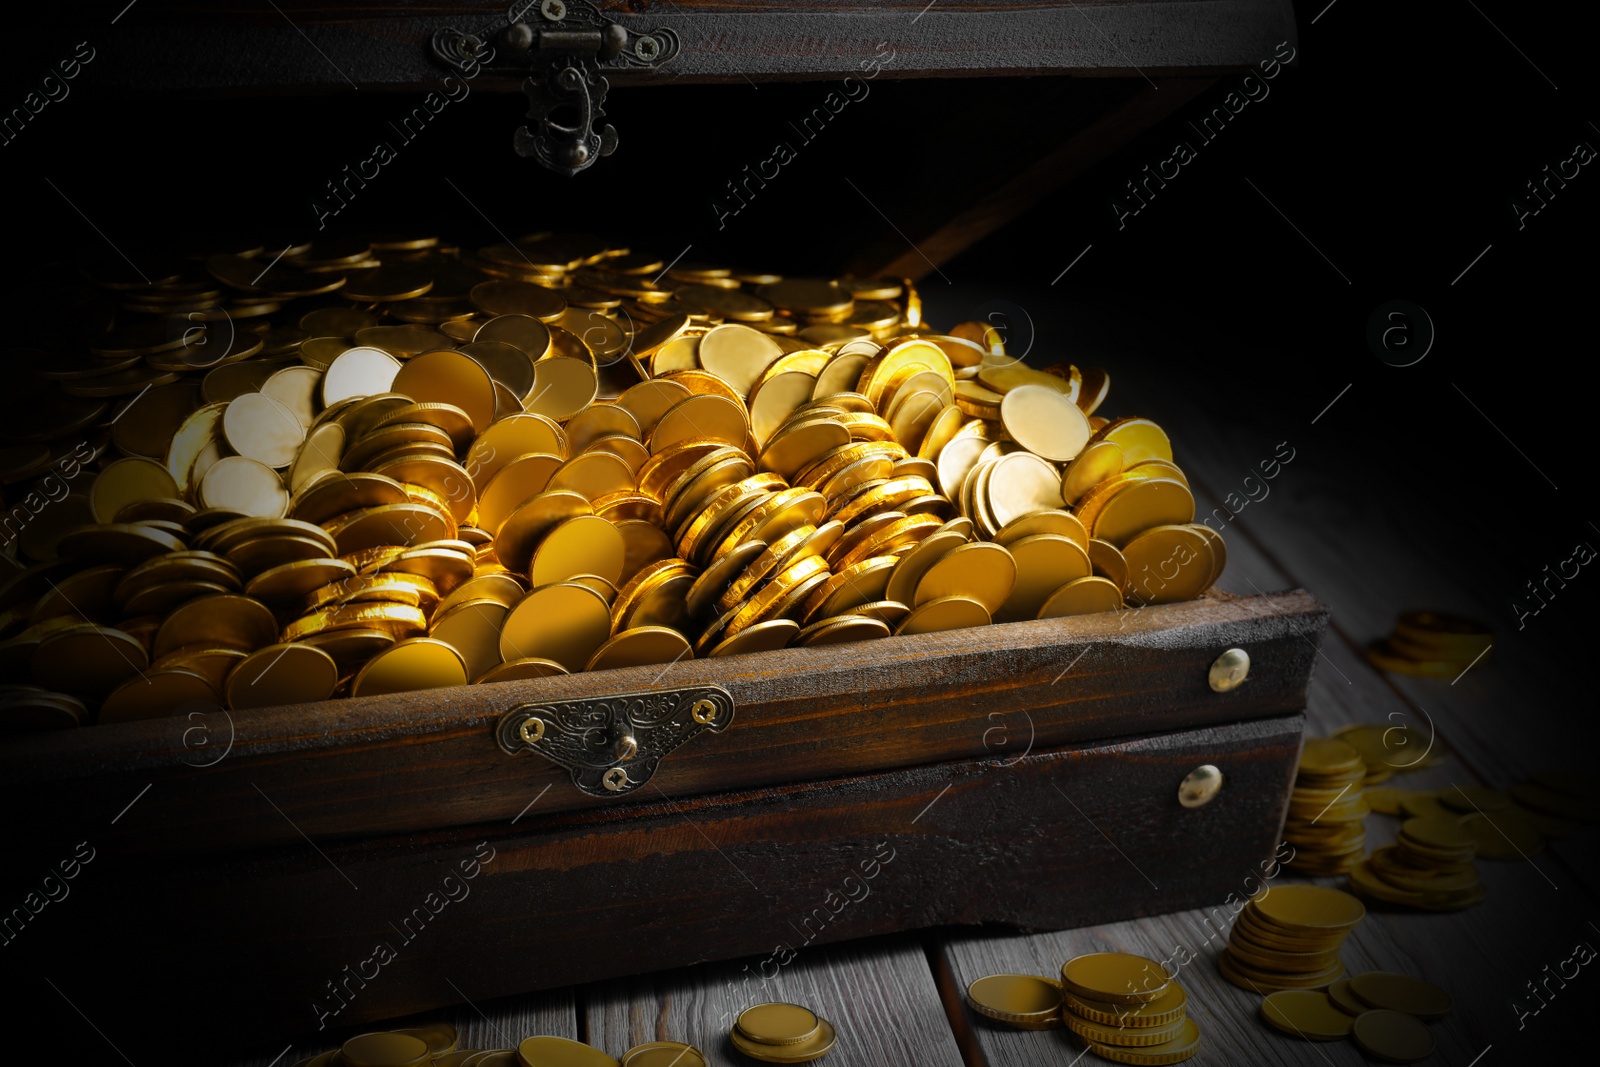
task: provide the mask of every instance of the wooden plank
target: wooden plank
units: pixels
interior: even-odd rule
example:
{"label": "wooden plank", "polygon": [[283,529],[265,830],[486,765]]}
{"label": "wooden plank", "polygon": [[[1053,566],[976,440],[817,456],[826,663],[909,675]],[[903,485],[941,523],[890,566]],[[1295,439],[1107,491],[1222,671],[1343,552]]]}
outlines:
{"label": "wooden plank", "polygon": [[[513,819],[537,801],[540,814],[597,807],[623,811],[656,795],[675,797],[867,772],[986,754],[982,731],[972,727],[996,702],[1031,717],[1041,747],[1132,733],[1153,733],[1300,709],[1323,615],[1312,598],[1292,594],[1268,612],[1239,599],[1213,598],[1138,612],[1018,623],[945,633],[582,675],[212,716],[212,728],[233,741],[223,760],[184,746],[193,720],[179,717],[18,739],[0,749],[0,794],[18,815],[17,848],[52,850],[73,825],[94,823],[151,784],[152,788],[118,828],[123,847],[158,852],[201,852],[396,832]],[[566,771],[530,755],[507,757],[492,740],[493,723],[516,704],[708,683],[722,684],[736,699],[736,719],[722,734],[704,734],[668,757],[649,789],[614,799],[590,797],[574,788]],[[1262,654],[1253,685],[1224,695],[1210,691],[1206,673],[1218,650],[1239,643]]]}
{"label": "wooden plank", "polygon": [[589,1042],[617,1056],[634,1045],[655,1040],[682,1040],[698,1047],[714,1067],[745,1067],[750,1061],[734,1050],[727,1034],[738,1012],[751,1005],[775,1000],[807,1005],[835,1026],[839,1042],[825,1062],[843,1067],[880,1067],[884,1064],[914,1064],[929,1067],[961,1067],[964,1061],[951,1033],[920,941],[913,937],[869,939],[829,948],[793,949],[796,935],[783,923],[768,932],[776,947],[762,956],[604,983],[584,989]]}
{"label": "wooden plank", "polygon": [[[1216,0],[1209,2],[1117,0],[1076,7],[1036,1],[975,0],[931,5],[915,0],[883,4],[846,0],[816,0],[806,5],[685,0],[641,11],[616,1],[599,6],[635,30],[673,29],[682,41],[682,53],[657,74],[620,72],[617,83],[754,81],[857,76],[875,59],[892,56],[886,76],[1019,75],[1060,72],[1145,78],[1177,72],[1217,72],[1250,66],[1296,32],[1289,9],[1271,0]],[[389,0],[289,0],[273,6],[203,4],[178,0],[147,0],[138,11],[97,35],[96,84],[113,91],[252,91],[349,92],[352,86],[393,89],[437,84],[445,71],[427,59],[426,41],[447,26],[493,39],[505,25],[506,5],[495,0],[442,4],[397,4]],[[488,76],[474,84],[481,90],[519,91],[521,78]],[[152,54],[175,58],[154,66],[143,60]]]}
{"label": "wooden plank", "polygon": [[[944,923],[1058,927],[1195,905],[1223,892],[1229,866],[1270,852],[1300,740],[1299,713],[1128,740],[1047,749],[824,782],[616,809],[544,815],[521,823],[398,839],[290,847],[236,859],[140,861],[119,857],[111,841],[82,889],[75,924],[56,926],[53,936],[18,939],[17,957],[75,969],[78,998],[95,1005],[103,1026],[138,1032],[130,1018],[246,958],[249,972],[210,993],[211,1013],[195,1027],[254,1033],[358,1024],[459,1002],[770,950],[775,935],[792,929],[795,949]],[[1177,784],[1203,762],[1223,767],[1230,783],[1213,803],[1195,810],[1177,805]],[[143,978],[130,990],[121,976],[137,965]],[[978,717],[968,728],[989,734],[996,721]],[[201,922],[224,899],[227,918]]]}
{"label": "wooden plank", "polygon": [[1135,83],[1133,95],[1057,145],[1042,157],[974,199],[974,190],[967,182],[939,184],[946,196],[920,212],[922,225],[904,219],[905,209],[897,197],[895,210],[901,230],[889,229],[863,247],[851,263],[850,272],[861,277],[890,277],[920,280],[987,236],[1017,218],[1214,84],[1206,78],[1162,78],[1159,82]]}

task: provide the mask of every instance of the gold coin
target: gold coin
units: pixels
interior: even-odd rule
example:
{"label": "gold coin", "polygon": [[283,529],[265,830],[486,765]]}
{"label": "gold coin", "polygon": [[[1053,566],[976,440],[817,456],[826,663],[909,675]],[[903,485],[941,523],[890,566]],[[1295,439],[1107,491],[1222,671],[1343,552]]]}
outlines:
{"label": "gold coin", "polygon": [[277,627],[271,612],[264,605],[246,596],[228,594],[191,600],[168,615],[158,631],[151,651],[156,658],[186,645],[211,644],[250,652],[274,642]]}
{"label": "gold coin", "polygon": [[700,338],[698,353],[700,365],[726,382],[741,397],[748,396],[752,387],[769,365],[783,355],[783,349],[771,337],[747,326],[732,323],[715,327]]}
{"label": "gold coin", "polygon": [[652,453],[659,453],[673,445],[688,441],[711,439],[735,447],[741,447],[750,433],[744,410],[732,400],[720,396],[697,394],[683,399],[664,412],[651,431],[649,445]]}
{"label": "gold coin", "polygon": [[424,689],[445,688],[467,684],[468,678],[463,659],[456,649],[442,641],[426,637],[415,637],[400,641],[378,653],[357,673],[351,687],[351,696],[373,696]]}
{"label": "gold coin", "polygon": [[1388,1009],[1426,1020],[1438,1020],[1449,1014],[1453,1007],[1452,999],[1447,992],[1430,983],[1407,975],[1384,972],[1367,972],[1351,977],[1348,990],[1357,998],[1373,1009]]}
{"label": "gold coin", "polygon": [[127,457],[110,463],[96,476],[88,494],[95,522],[112,524],[120,511],[128,505],[144,499],[177,497],[178,490],[175,480],[164,465],[148,458],[138,457]]}
{"label": "gold coin", "polygon": [[675,404],[691,395],[689,389],[680,382],[658,378],[630,386],[616,401],[616,405],[630,412],[637,421],[642,440],[648,435],[665,412]]}
{"label": "gold coin", "polygon": [[553,660],[572,672],[580,671],[611,633],[611,613],[605,597],[588,587],[577,583],[563,582],[533,590],[521,599],[506,618],[500,638],[501,658],[507,661],[534,657]]}
{"label": "gold coin", "polygon": [[1157,526],[1190,524],[1194,516],[1194,501],[1192,493],[1183,483],[1168,478],[1145,478],[1114,483],[1112,492],[1086,524],[1094,537],[1122,548],[1139,533]]}
{"label": "gold coin", "polygon": [[583,451],[601,437],[619,434],[637,441],[644,439],[638,420],[628,409],[617,403],[593,404],[568,421],[565,427],[573,451]]}
{"label": "gold coin", "polygon": [[405,395],[420,403],[441,403],[450,405],[468,413],[474,433],[483,433],[493,420],[495,403],[493,379],[483,365],[469,355],[451,350],[438,350],[417,355],[399,368],[388,389]]}
{"label": "gold coin", "polygon": [[1357,1045],[1367,1054],[1390,1063],[1412,1063],[1425,1059],[1435,1051],[1435,1040],[1426,1025],[1410,1015],[1390,1010],[1374,1010],[1357,1017],[1352,1027],[1352,1035]]}
{"label": "gold coin", "polygon": [[341,1061],[351,1067],[418,1067],[427,1062],[430,1052],[427,1042],[415,1036],[393,1032],[374,1032],[356,1036],[344,1042],[340,1051]]}
{"label": "gold coin", "polygon": [[532,390],[523,404],[525,411],[546,416],[557,421],[568,419],[592,403],[598,393],[599,379],[593,363],[567,356],[555,356],[541,360],[534,365],[535,380]]}
{"label": "gold coin", "polygon": [[401,363],[388,353],[377,347],[353,347],[345,350],[330,362],[324,372],[322,382],[322,403],[328,407],[346,398],[368,396],[390,392],[394,380],[401,368]]}
{"label": "gold coin", "polygon": [[531,361],[543,360],[555,350],[555,322],[562,317],[546,320],[525,314],[506,314],[494,317],[478,327],[471,338],[472,344],[506,344],[522,352]]}
{"label": "gold coin", "polygon": [[708,1067],[708,1061],[700,1050],[690,1045],[672,1041],[660,1041],[642,1044],[627,1051],[621,1061],[621,1067]]}
{"label": "gold coin", "polygon": [[787,1003],[763,1003],[744,1009],[734,1021],[735,1030],[750,1041],[768,1045],[787,1045],[807,1041],[816,1036],[820,1028],[820,1020],[813,1012],[801,1006]]}
{"label": "gold coin", "polygon": [[715,610],[716,601],[736,577],[742,574],[749,565],[766,551],[767,546],[764,542],[750,541],[741,545],[702,571],[685,596],[685,604],[690,616],[704,616]]}
{"label": "gold coin", "polygon": [[1150,528],[1132,538],[1121,550],[1128,569],[1129,598],[1139,604],[1163,604],[1195,599],[1209,585],[1213,569],[1213,559],[1209,541],[1192,526],[1164,525]]}
{"label": "gold coin", "polygon": [[916,546],[899,558],[885,589],[887,599],[909,605],[913,600],[916,586],[928,569],[951,551],[967,542],[967,537],[948,523],[922,539]]}
{"label": "gold coin", "polygon": [[1185,1017],[1164,1025],[1144,1027],[1136,1027],[1112,1024],[1102,1024],[1080,1017],[1068,1010],[1063,1009],[1059,1014],[1070,1031],[1090,1045],[1109,1046],[1121,1049],[1139,1049],[1161,1045],[1178,1038],[1189,1024]]}
{"label": "gold coin", "polygon": [[764,469],[776,472],[793,481],[800,472],[816,464],[832,451],[849,445],[851,441],[850,431],[844,424],[830,419],[817,419],[778,431],[762,452],[759,465]]}
{"label": "gold coin", "polygon": [[795,637],[795,644],[804,647],[817,647],[873,639],[891,634],[891,627],[882,619],[858,614],[848,614],[823,619],[805,626]]}
{"label": "gold coin", "polygon": [[430,625],[429,636],[450,645],[462,659],[467,676],[471,679],[480,679],[501,663],[500,633],[510,607],[498,600],[483,598],[456,603],[446,611],[436,611]]}
{"label": "gold coin", "polygon": [[83,622],[46,634],[33,651],[30,664],[33,680],[39,685],[81,696],[102,698],[145,670],[149,663],[145,648],[137,639],[118,629]]}
{"label": "gold coin", "polygon": [[1122,418],[1109,423],[1093,435],[1093,441],[1109,441],[1119,446],[1123,453],[1125,468],[1149,459],[1173,460],[1170,441],[1165,432],[1151,420],[1142,418]]}
{"label": "gold coin", "polygon": [[940,377],[947,386],[954,382],[953,369],[948,355],[936,345],[928,341],[913,339],[894,344],[872,359],[862,371],[855,390],[868,398],[878,411],[886,410],[886,403],[896,390],[918,374],[932,372]]}
{"label": "gold coin", "polygon": [[494,279],[478,283],[470,290],[469,299],[480,312],[493,316],[510,315],[526,315],[547,321],[555,320],[566,310],[566,301],[557,293],[545,287],[527,282],[507,279]]}
{"label": "gold coin", "polygon": [[814,491],[796,487],[773,493],[733,526],[716,549],[715,559],[747,540],[761,540],[770,543],[804,525],[815,525],[822,515],[824,504],[822,496]]}
{"label": "gold coin", "polygon": [[[294,621],[284,628],[281,639],[286,643],[308,639],[327,632],[346,629],[383,630],[397,638],[418,636],[426,632],[426,616],[419,608],[398,604],[376,603],[356,603],[322,610]],[[338,659],[340,655],[329,648],[330,653]],[[351,642],[352,647],[368,642]],[[327,647],[317,642],[312,642],[320,647]]]}
{"label": "gold coin", "polygon": [[517,681],[564,675],[569,673],[565,667],[551,660],[529,657],[500,664],[475,680],[478,684],[508,681]]}
{"label": "gold coin", "polygon": [[846,566],[814,585],[802,607],[803,620],[806,625],[825,619],[853,612],[859,606],[884,600],[887,583],[896,565],[895,556],[874,556]]}
{"label": "gold coin", "polygon": [[289,504],[289,496],[279,475],[269,467],[247,457],[231,456],[217,460],[206,472],[199,486],[198,499],[206,508],[227,509],[244,515],[272,518],[283,516]]}
{"label": "gold coin", "polygon": [[1357,899],[1339,890],[1311,885],[1279,885],[1253,903],[1256,913],[1273,924],[1292,930],[1331,931],[1348,931],[1365,917],[1365,909]]}
{"label": "gold coin", "polygon": [[631,491],[635,486],[634,472],[622,458],[613,453],[603,451],[582,453],[568,460],[552,474],[546,488],[551,490],[568,489],[575,491],[592,501],[614,493]]}
{"label": "gold coin", "polygon": [[1042,1030],[1058,1027],[1062,1024],[1061,1010],[1062,990],[1059,982],[1043,977],[1007,974],[998,974],[976,979],[966,989],[967,1004],[977,1013],[1019,1029]]}
{"label": "gold coin", "polygon": [[406,503],[409,499],[404,488],[396,481],[385,476],[366,472],[341,474],[314,482],[299,493],[288,506],[289,517],[305,522],[320,525],[357,510]]}
{"label": "gold coin", "polygon": [[645,625],[676,627],[682,625],[687,615],[687,593],[693,586],[697,572],[691,564],[676,558],[668,558],[646,566],[618,591],[612,607],[612,633]]}
{"label": "gold coin", "polygon": [[730,1032],[730,1040],[736,1050],[753,1059],[765,1062],[786,1063],[799,1063],[808,1062],[821,1058],[835,1047],[836,1035],[833,1026],[826,1020],[819,1020],[817,1031],[814,1036],[804,1041],[778,1045],[752,1041],[736,1029]]}
{"label": "gold coin", "polygon": [[998,622],[1032,619],[1040,616],[1040,611],[1059,589],[1071,582],[1090,577],[1091,566],[1087,552],[1079,545],[1065,537],[1051,534],[1040,534],[1021,538],[1008,545],[1016,566],[1016,579],[1011,591],[994,616]]}
{"label": "gold coin", "polygon": [[535,550],[529,570],[534,587],[565,581],[579,574],[599,575],[614,584],[620,580],[626,547],[621,534],[614,523],[597,516],[581,516],[564,521],[549,532]]}
{"label": "gold coin", "polygon": [[1281,990],[1268,994],[1261,1003],[1261,1014],[1264,1020],[1280,1031],[1309,1040],[1337,1040],[1350,1035],[1354,1019],[1335,1004],[1327,993],[1311,990]]}
{"label": "gold coin", "polygon": [[1062,476],[1061,493],[1066,503],[1075,504],[1093,487],[1122,473],[1125,466],[1124,457],[1120,447],[1115,442],[1102,440],[1086,446],[1066,468]]}
{"label": "gold coin", "polygon": [[1165,994],[1172,978],[1160,964],[1143,956],[1116,952],[1102,952],[1076,956],[1062,966],[1062,984],[1065,990],[1089,999],[1128,1004],[1150,1003]]}
{"label": "gold coin", "polygon": [[568,439],[561,426],[553,420],[538,414],[521,413],[511,415],[498,421],[474,440],[467,452],[464,464],[475,485],[482,490],[496,473],[513,459],[530,454],[547,454],[562,459],[568,454]]}
{"label": "gold coin", "polygon": [[1006,392],[1000,405],[1002,421],[1008,433],[1033,454],[1058,463],[1074,460],[1092,437],[1086,416],[1073,400],[1053,387],[1034,384],[1022,384]]}
{"label": "gold coin", "polygon": [[585,668],[590,671],[627,667],[675,663],[681,659],[689,659],[693,656],[688,642],[678,631],[662,626],[647,625],[624,630],[607,640],[595,653]]}
{"label": "gold coin", "polygon": [[164,717],[202,706],[216,707],[218,694],[214,686],[203,674],[187,668],[171,667],[149,670],[125,682],[110,694],[102,704],[96,721],[102,724]]}
{"label": "gold coin", "polygon": [[378,652],[396,642],[395,634],[386,630],[356,627],[322,631],[299,638],[299,643],[325,651],[334,659],[341,672],[352,672]]}
{"label": "gold coin", "polygon": [[987,625],[991,622],[991,616],[983,603],[966,596],[950,595],[926,601],[914,608],[895,629],[895,636],[931,633]]}
{"label": "gold coin", "polygon": [[478,499],[478,525],[494,535],[514,511],[535,496],[545,491],[552,475],[564,462],[558,454],[534,453],[520,456],[503,465],[484,485]]}
{"label": "gold coin", "polygon": [[1063,990],[1063,1008],[1087,1020],[1105,1025],[1121,1027],[1163,1027],[1183,1019],[1186,1013],[1187,995],[1181,986],[1174,980],[1161,996],[1150,1002],[1130,1005],[1083,997]]}
{"label": "gold coin", "polygon": [[1057,509],[1045,509],[1022,515],[1004,524],[994,535],[993,542],[1006,546],[1024,537],[1047,534],[1065,537],[1085,549],[1089,549],[1090,539],[1081,522],[1073,514]]}
{"label": "gold coin", "polygon": [[328,524],[326,529],[334,538],[341,556],[359,549],[382,545],[399,545],[412,546],[451,537],[455,531],[454,525],[445,514],[428,505],[405,503],[358,510]]}
{"label": "gold coin", "polygon": [[229,708],[240,710],[326,700],[331,696],[338,682],[339,672],[334,660],[326,651],[304,644],[277,644],[258,649],[243,660],[229,674],[224,691]]}
{"label": "gold coin", "polygon": [[777,650],[786,647],[800,630],[799,624],[789,619],[773,619],[751,625],[737,633],[722,640],[709,649],[706,655],[711,658]]}
{"label": "gold coin", "polygon": [[528,573],[535,548],[553,529],[570,519],[593,514],[593,508],[588,499],[571,490],[548,490],[525,500],[501,525],[493,541],[497,557],[509,568],[519,573]]}
{"label": "gold coin", "polygon": [[1089,1049],[1102,1058],[1120,1063],[1142,1065],[1161,1065],[1182,1062],[1199,1052],[1200,1042],[1199,1029],[1192,1019],[1186,1019],[1176,1037],[1160,1044],[1135,1048],[1101,1044],[1093,1041],[1089,1042]]}
{"label": "gold coin", "polygon": [[919,607],[931,600],[951,596],[964,596],[979,601],[991,617],[1005,602],[1017,580],[1017,565],[1007,548],[986,542],[974,542],[956,548],[935,563],[918,582],[913,600],[913,607]]}

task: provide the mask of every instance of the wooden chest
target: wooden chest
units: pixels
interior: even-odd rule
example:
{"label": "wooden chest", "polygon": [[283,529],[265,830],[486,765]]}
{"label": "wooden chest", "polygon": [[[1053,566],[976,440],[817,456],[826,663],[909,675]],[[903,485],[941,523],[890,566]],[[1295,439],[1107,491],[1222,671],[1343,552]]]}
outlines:
{"label": "wooden chest", "polygon": [[[201,709],[164,719],[9,740],[0,750],[0,792],[12,821],[5,951],[44,974],[68,973],[99,1028],[125,1035],[191,996],[205,1001],[184,1023],[211,1044],[348,1027],[431,1007],[710,960],[757,955],[764,973],[816,944],[948,923],[1058,928],[1211,904],[1236,891],[1275,848],[1300,744],[1306,690],[1327,614],[1308,594],[1238,598],[1214,592],[1195,602],[870,642],[232,714]],[[1225,4],[1000,5],[814,5],[802,32],[778,5],[603,5],[631,27],[673,29],[678,49],[670,65],[634,72],[631,83],[736,83],[857,76],[875,54],[887,79],[1042,72],[1083,75],[1036,89],[1063,107],[1027,119],[1043,131],[1003,166],[957,188],[921,172],[886,214],[868,198],[811,251],[860,272],[921,278],[1225,74],[1254,66],[1294,33],[1272,4],[1233,0]],[[98,53],[101,90],[205,96],[427,87],[442,71],[426,46],[446,29],[504,25],[499,6],[283,5],[280,14],[232,20],[153,2],[109,33]],[[606,752],[578,775],[529,751],[529,716],[600,730],[611,755],[632,724],[647,771],[608,791]],[[597,215],[631,179],[618,156],[560,186],[565,202]],[[509,161],[494,182],[548,192],[558,179],[527,162],[509,179],[515,109],[498,108],[493,121],[511,120],[481,158]],[[610,117],[657,125],[666,87],[614,94]],[[993,97],[937,83],[977,130],[996,101],[1026,104],[1014,86]],[[522,77],[490,64],[473,89],[517,92]],[[1243,684],[1213,684],[1230,649],[1249,654]],[[182,47],[188,60],[150,67],[134,57]],[[900,96],[886,114],[924,115],[918,96]],[[309,119],[331,96],[283,103]]]}

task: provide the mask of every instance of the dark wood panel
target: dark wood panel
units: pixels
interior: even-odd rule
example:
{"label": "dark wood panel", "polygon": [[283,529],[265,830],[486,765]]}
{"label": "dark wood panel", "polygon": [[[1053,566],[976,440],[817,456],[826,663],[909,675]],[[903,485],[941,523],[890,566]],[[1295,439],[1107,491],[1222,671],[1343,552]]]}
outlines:
{"label": "dark wood panel", "polygon": [[[82,884],[73,919],[13,944],[22,966],[48,961],[50,973],[70,973],[75,997],[107,1032],[128,1033],[130,1043],[166,1037],[128,1024],[172,1002],[179,991],[207,988],[206,1017],[185,1022],[207,1040],[250,1040],[353,1025],[474,999],[787,948],[802,954],[821,944],[939,924],[1001,923],[1026,928],[1056,928],[1195,906],[1219,896],[1274,846],[1304,718],[1297,714],[1124,741],[1040,751],[1007,760],[970,761],[734,795],[581,813],[424,836],[273,850],[250,858],[142,863],[108,854]],[[1201,762],[1222,767],[1228,783],[1211,805],[1187,810],[1176,802],[1177,783]]]}
{"label": "dark wood panel", "polygon": [[[887,77],[1069,73],[1139,77],[1242,69],[1269,55],[1280,41],[1295,39],[1290,9],[1272,0],[1138,2],[1131,0],[1070,5],[1042,2],[901,2],[890,4],[821,0],[804,4],[742,3],[731,0],[636,0],[601,4],[609,14],[642,31],[666,26],[679,33],[684,51],[657,75],[623,74],[617,81],[700,82],[841,77],[861,73],[874,56],[893,55],[883,71]],[[437,82],[442,72],[427,61],[424,43],[441,27],[491,36],[505,25],[506,4],[495,2],[405,4],[354,0],[325,4],[305,0],[269,5],[145,1],[94,38],[101,55],[94,67],[99,86],[148,90],[350,91],[352,87],[411,88]],[[519,79],[494,77],[476,87],[515,92]]]}
{"label": "dark wood panel", "polygon": [[[1276,596],[1271,606],[1223,596],[1120,613],[1021,623],[818,649],[801,649],[648,668],[213,716],[210,748],[194,748],[193,721],[180,717],[19,739],[0,748],[0,796],[19,819],[15,847],[52,850],[78,826],[98,825],[140,795],[117,830],[124,847],[160,852],[242,849],[272,843],[424,829],[514,818],[535,802],[531,817],[598,805],[624,812],[655,795],[675,797],[817,779],[989,754],[996,737],[988,713],[999,708],[1043,746],[1173,730],[1300,709],[1324,619],[1321,607],[1304,593]],[[651,786],[622,798],[598,800],[576,790],[566,772],[532,755],[505,756],[491,738],[497,717],[517,704],[704,683],[724,685],[737,701],[735,723],[721,734],[703,734],[665,759]],[[1214,693],[1206,671],[1219,652],[1238,645],[1252,654],[1251,680],[1232,693]],[[231,729],[232,749],[218,759]]]}

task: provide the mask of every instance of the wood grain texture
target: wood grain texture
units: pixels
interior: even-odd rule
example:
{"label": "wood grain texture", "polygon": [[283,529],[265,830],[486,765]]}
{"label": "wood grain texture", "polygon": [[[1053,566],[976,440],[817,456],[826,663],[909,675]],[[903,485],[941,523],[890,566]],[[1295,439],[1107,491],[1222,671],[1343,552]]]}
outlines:
{"label": "wood grain texture", "polygon": [[[81,970],[80,994],[118,1024],[245,958],[252,967],[209,995],[214,1021],[234,1032],[293,1032],[383,1019],[453,1003],[771,950],[781,942],[803,955],[826,943],[941,924],[998,923],[1021,928],[1054,928],[1191,906],[1223,893],[1232,865],[1271,852],[1300,738],[1301,715],[1296,714],[1144,737],[721,796],[543,816],[520,824],[315,847],[303,843],[242,858],[151,862],[108,854],[78,908],[81,922],[47,945],[52,963]],[[1211,805],[1185,810],[1175,800],[1178,782],[1202,762],[1221,766],[1229,782]],[[136,965],[145,979],[131,991],[118,976]]]}
{"label": "wood grain texture", "polygon": [[[1040,747],[1128,734],[1152,733],[1299,710],[1323,619],[1319,605],[1303,594],[1285,594],[1270,608],[1223,596],[1139,611],[1020,623],[817,649],[802,649],[593,674],[270,709],[213,720],[218,737],[231,728],[233,748],[211,768],[190,765],[215,759],[183,744],[192,722],[184,716],[21,739],[0,749],[0,795],[21,817],[16,848],[51,850],[66,827],[108,818],[146,785],[154,784],[118,827],[123,848],[160,853],[235,850],[513,819],[537,800],[539,814],[596,807],[623,812],[652,797],[649,787],[615,800],[590,797],[574,788],[566,771],[530,754],[507,757],[492,740],[493,722],[516,704],[714,682],[734,694],[737,718],[722,734],[704,734],[668,757],[651,785],[670,798],[831,777],[989,754],[991,708],[1028,715]],[[1224,695],[1209,690],[1206,670],[1221,650],[1242,646],[1260,661],[1247,685]]]}
{"label": "wood grain texture", "polygon": [[747,1067],[750,1061],[733,1049],[727,1034],[738,1012],[753,1004],[778,1001],[807,1005],[835,1026],[839,1042],[824,1062],[841,1067],[878,1067],[883,1064],[915,1064],[930,1067],[961,1067],[963,1060],[943,1012],[923,947],[917,938],[901,936],[793,952],[792,956],[762,956],[598,984],[584,990],[589,1041],[615,1056],[638,1043],[659,1040],[685,1041],[698,1047],[714,1067]]}
{"label": "wood grain texture", "polygon": [[[815,0],[807,4],[743,3],[730,0],[645,0],[599,5],[615,18],[639,30],[672,28],[682,40],[682,54],[656,74],[629,71],[615,75],[615,84],[828,78],[859,74],[874,56],[894,55],[885,77],[1065,73],[1136,77],[1242,69],[1296,35],[1289,9],[1271,0],[1166,1],[1120,0],[1079,5],[985,1],[885,4]],[[347,92],[353,87],[400,89],[437,84],[444,71],[427,60],[426,41],[446,26],[491,37],[506,25],[506,4],[495,2],[404,4],[381,0],[346,0],[328,4],[299,0],[269,6],[146,0],[135,14],[107,30],[96,69],[102,89],[154,91]],[[484,76],[474,84],[479,89],[519,92],[522,76]],[[181,56],[180,62],[150,63],[152,55]]]}

